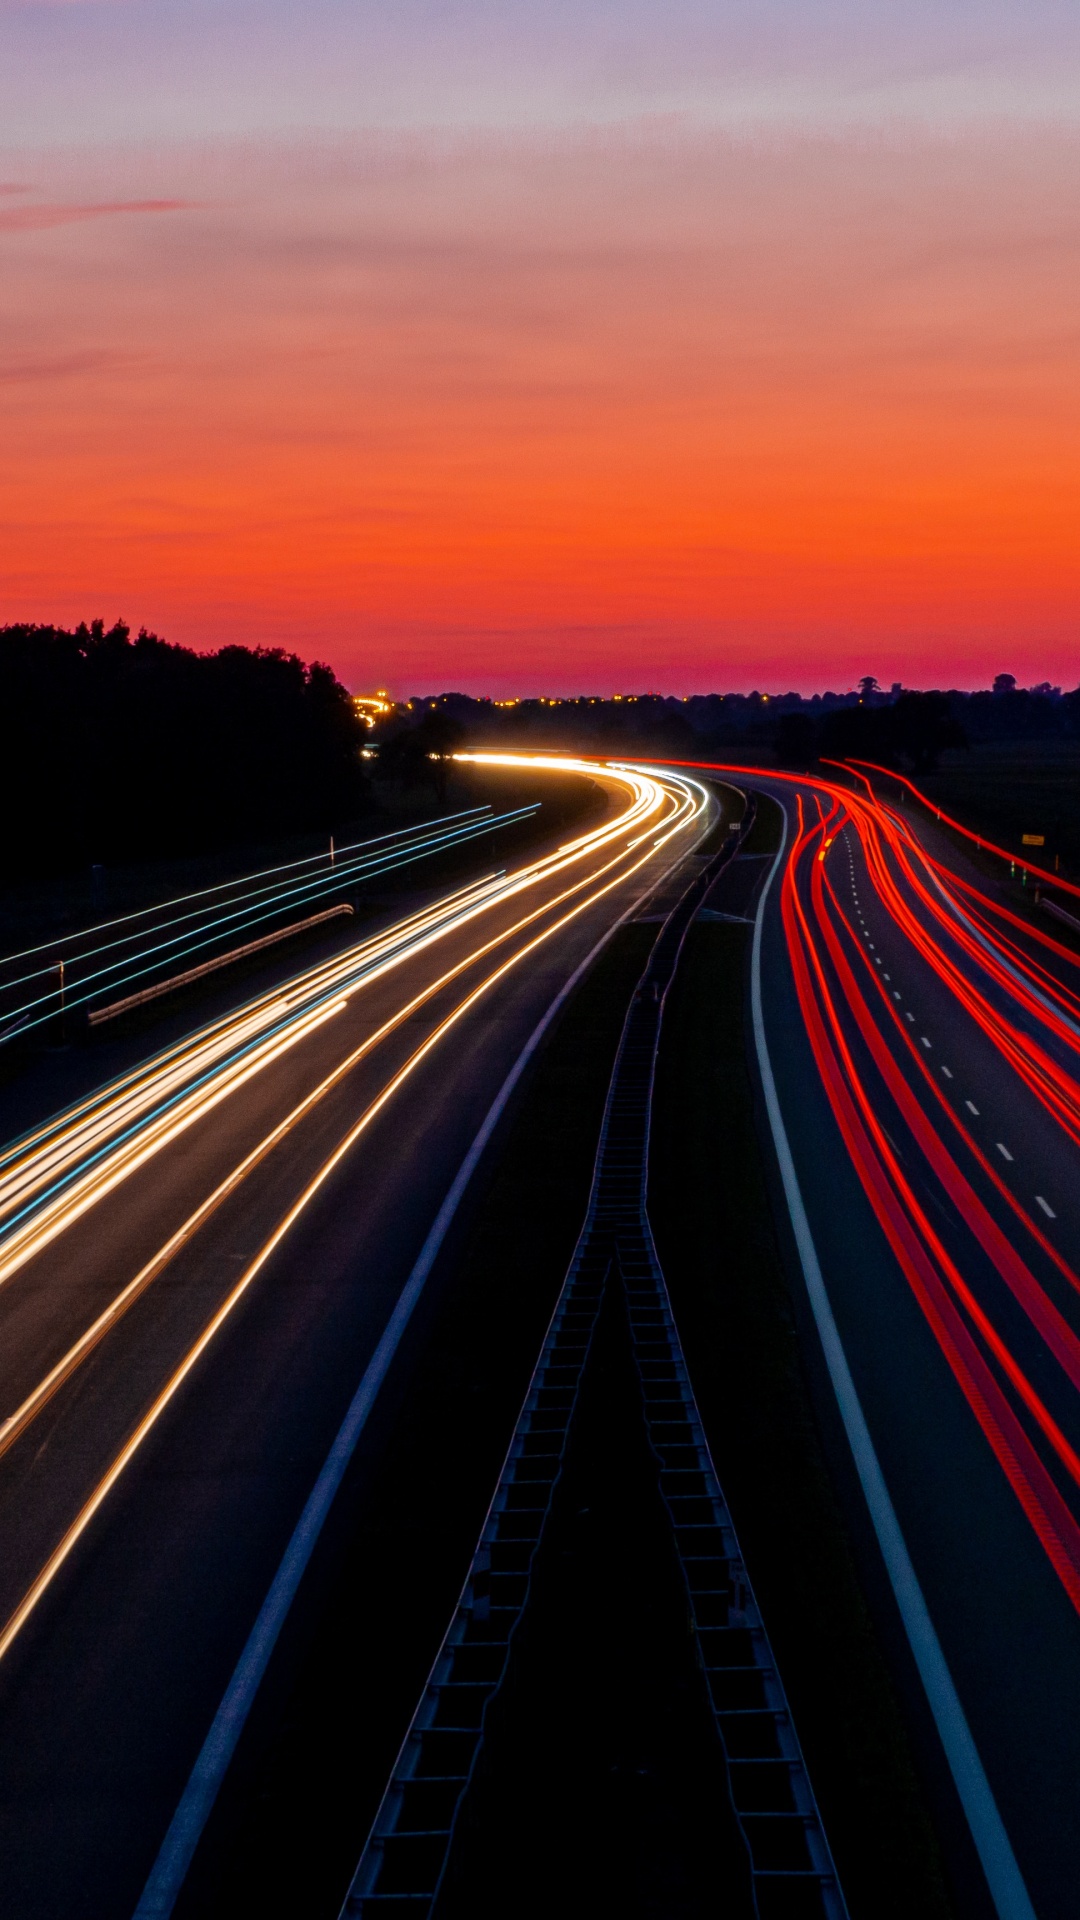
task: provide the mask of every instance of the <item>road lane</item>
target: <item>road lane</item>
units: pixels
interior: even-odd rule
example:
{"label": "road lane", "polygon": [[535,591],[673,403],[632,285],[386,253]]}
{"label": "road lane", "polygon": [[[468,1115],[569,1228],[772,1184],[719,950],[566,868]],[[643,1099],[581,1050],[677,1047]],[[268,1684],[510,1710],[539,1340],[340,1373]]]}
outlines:
{"label": "road lane", "polygon": [[[603,776],[626,789],[631,803],[616,817],[511,873],[492,875],[361,942],[216,1023],[194,1035],[0,1153],[0,1283],[52,1238],[238,1087],[277,1063],[321,1024],[341,1012],[357,994],[411,960],[509,909],[512,925],[530,896],[547,906],[643,857],[638,850],[651,833],[675,830],[692,802],[688,789],[680,795],[634,773]],[[506,756],[484,756],[496,764]]]}
{"label": "road lane", "polygon": [[[110,1236],[110,1216],[119,1216],[126,1231],[145,1194],[151,1197],[154,1233],[166,1217],[176,1231],[162,1187],[176,1186],[176,1204],[182,1208],[190,1191],[211,1188],[217,1166],[233,1169],[238,1145],[250,1153],[321,1081],[327,1088],[344,1068],[370,1068],[374,1045],[411,1046],[410,1025],[421,1017],[439,1017],[438,994],[469,990],[469,975],[505,957],[508,942],[543,932],[642,858],[611,846],[612,826],[582,842],[589,870],[582,872],[582,849],[513,876],[466,902],[467,913],[417,915],[406,942],[395,930],[303,975],[288,993],[274,992],[200,1034],[9,1150],[0,1167],[0,1324],[6,1366],[16,1365],[17,1336],[2,1317],[18,1318],[25,1294],[43,1289],[50,1294],[50,1318],[56,1320],[47,1257],[50,1244],[92,1207],[97,1241]],[[164,1168],[157,1160],[163,1149],[183,1142]],[[266,1040],[266,1052],[251,1054],[251,1032]],[[219,1126],[216,1108],[227,1099],[226,1127]],[[297,1021],[281,1016],[282,1006],[296,1009]],[[382,1084],[383,1058],[375,1064],[375,1082]],[[437,939],[424,926],[435,920]]]}
{"label": "road lane", "polygon": [[[833,1309],[905,1539],[1039,1920],[1074,1912],[1080,1649],[1076,1608],[1078,1399],[1077,1235],[1063,1213],[1051,1223],[1035,1195],[1074,1189],[1077,1157],[1069,1116],[1078,1062],[1065,1008],[1050,1014],[1009,971],[1013,956],[981,949],[950,904],[927,901],[934,881],[923,861],[837,790],[769,784],[787,803],[794,839],[791,861],[765,928],[765,1014],[784,1114]],[[798,843],[799,801],[809,836]]]}
{"label": "road lane", "polygon": [[[769,895],[761,930],[762,1023],[824,1300],[909,1564],[950,1680],[929,1703],[945,1733],[950,1689],[973,1737],[973,1768],[989,1784],[991,1817],[981,1825],[969,1794],[970,1833],[954,1832],[953,1859],[972,1913],[996,1911],[1006,1920],[1072,1920],[1080,1849],[1080,1413],[1076,1368],[1080,1327],[1080,1224],[1076,1202],[1080,1119],[1080,956],[1011,908],[943,835],[876,797],[861,767],[813,779],[714,762],[682,762],[769,792],[785,810],[789,829],[782,874]],[[919,1629],[899,1583],[894,1590],[913,1647]],[[960,1819],[959,1800],[944,1789],[940,1803],[946,1826]],[[974,1847],[996,1888],[991,1901]]]}
{"label": "road lane", "polygon": [[[117,1912],[118,1887],[133,1892],[171,1810],[168,1802],[255,1610],[327,1444],[472,1133],[538,1015],[601,932],[691,847],[707,822],[700,791],[670,784],[655,814],[605,843],[569,874],[565,863],[369,984],[337,1014],[220,1102],[12,1274],[0,1291],[0,1405],[12,1409],[45,1370],[223,1177],[302,1096],[389,1021],[392,1027],[226,1195],[0,1459],[0,1523],[7,1545],[0,1590],[9,1619],[176,1369],[290,1208],[395,1075],[419,1052],[415,1067],[320,1188],[217,1334],[0,1664],[0,1757],[9,1897],[21,1913],[65,1911],[77,1883],[86,1913]],[[69,1752],[80,1779],[70,1840],[47,1856],[48,1803],[57,1804]],[[108,1749],[111,1787],[88,1781]],[[92,1617],[95,1653],[79,1639]],[[450,1018],[443,1041],[422,1051]],[[459,962],[455,979],[430,991]],[[93,1569],[109,1564],[103,1588]]]}

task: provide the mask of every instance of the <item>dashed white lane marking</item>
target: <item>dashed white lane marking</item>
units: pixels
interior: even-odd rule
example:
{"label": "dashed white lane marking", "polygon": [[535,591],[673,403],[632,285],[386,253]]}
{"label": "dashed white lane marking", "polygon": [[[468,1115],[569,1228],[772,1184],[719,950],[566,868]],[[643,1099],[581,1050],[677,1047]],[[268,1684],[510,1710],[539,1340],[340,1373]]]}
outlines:
{"label": "dashed white lane marking", "polygon": [[[1035,1195],[1036,1202],[1045,1215],[1050,1219],[1057,1219],[1055,1213],[1043,1196]],[[876,952],[874,943],[870,940],[864,917],[860,909],[857,916],[864,930],[864,935],[871,952]],[[1014,1158],[1002,1142],[996,1142],[997,1150],[1007,1162],[1012,1163]],[[966,1100],[965,1104],[974,1117],[979,1117],[979,1110],[971,1100]],[[955,1077],[949,1067],[942,1062],[941,1073],[950,1081]],[[920,1036],[921,1044],[928,1050],[932,1050],[932,1044],[926,1036]],[[914,1025],[914,1015],[910,1012],[906,1012],[905,1016],[910,1023]],[[893,996],[896,1001],[901,1001],[901,994],[894,989]],[[887,981],[891,981],[891,976],[886,971],[882,977]],[[883,965],[879,957],[874,963],[879,966]]]}
{"label": "dashed white lane marking", "polygon": [[875,957],[875,964],[880,967],[882,966],[882,962],[880,957]]}
{"label": "dashed white lane marking", "polygon": [[885,972],[883,976],[886,981],[891,981],[891,977],[889,973]]}

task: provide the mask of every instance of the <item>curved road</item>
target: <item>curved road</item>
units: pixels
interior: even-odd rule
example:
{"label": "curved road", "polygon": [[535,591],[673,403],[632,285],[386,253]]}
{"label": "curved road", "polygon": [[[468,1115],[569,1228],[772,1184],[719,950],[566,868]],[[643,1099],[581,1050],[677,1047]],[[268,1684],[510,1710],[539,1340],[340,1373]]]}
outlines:
{"label": "curved road", "polygon": [[690,777],[583,766],[612,796],[601,825],[509,874],[487,879],[322,962],[157,1056],[0,1153],[0,1858],[0,1906],[21,1916],[129,1916],[214,1712],[294,1526],[431,1224],[490,1105],[540,1017],[595,944],[691,851],[716,818],[715,801]]}
{"label": "curved road", "polygon": [[823,782],[726,767],[720,770],[773,795],[786,812],[787,839],[760,916],[760,1036],[775,1083],[778,1126],[791,1150],[788,1196],[806,1211],[809,1290],[892,1579],[989,1893],[973,1863],[972,1908],[1015,1920],[1071,1920],[1077,1911],[1080,1826],[1080,957],[1013,909],[938,831],[876,797],[864,775]]}

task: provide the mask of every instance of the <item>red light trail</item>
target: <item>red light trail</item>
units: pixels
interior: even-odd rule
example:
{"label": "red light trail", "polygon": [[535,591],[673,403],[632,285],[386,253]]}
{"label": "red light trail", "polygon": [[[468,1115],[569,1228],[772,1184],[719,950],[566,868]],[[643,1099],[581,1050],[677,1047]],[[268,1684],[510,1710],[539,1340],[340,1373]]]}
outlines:
{"label": "red light trail", "polygon": [[[927,1058],[931,1045],[899,1007],[830,877],[830,851],[854,835],[884,923],[949,995],[954,1017],[965,1015],[1071,1144],[1080,1147],[1080,992],[1029,955],[1004,927],[1031,940],[1066,973],[1080,966],[1079,957],[931,857],[905,818],[879,800],[864,777],[865,794],[826,780],[769,773],[794,792],[797,826],[785,864],[779,902],[796,994],[820,1080],[850,1161],[902,1273],[979,1427],[1078,1613],[1080,1609],[1079,1421],[1080,1333],[1069,1317],[1080,1293],[1080,1276],[982,1149]],[[761,779],[761,769],[727,767],[723,772]]]}
{"label": "red light trail", "polygon": [[[1080,1528],[986,1358],[989,1353],[1073,1479],[1080,1483],[1080,1462],[951,1256],[917,1196],[882,1125],[843,1031],[841,1016],[822,961],[816,933],[836,967],[845,998],[888,1089],[958,1211],[1075,1386],[1080,1386],[1080,1344],[960,1173],[883,1042],[870,1007],[844,955],[827,910],[821,861],[812,858],[824,826],[805,827],[799,802],[799,830],[785,874],[782,909],[798,997],[817,1065],[845,1144],[882,1229],[958,1383],[1074,1605],[1080,1612]],[[892,888],[878,888],[904,932],[910,932],[915,917],[901,912]],[[800,871],[809,852],[811,911],[799,896]],[[866,845],[875,843],[859,808],[850,814]],[[869,861],[875,880],[883,873],[880,858]],[[825,823],[832,823],[842,804],[837,800]],[[889,1008],[907,1048],[912,1045]],[[963,995],[972,1011],[979,996]]]}

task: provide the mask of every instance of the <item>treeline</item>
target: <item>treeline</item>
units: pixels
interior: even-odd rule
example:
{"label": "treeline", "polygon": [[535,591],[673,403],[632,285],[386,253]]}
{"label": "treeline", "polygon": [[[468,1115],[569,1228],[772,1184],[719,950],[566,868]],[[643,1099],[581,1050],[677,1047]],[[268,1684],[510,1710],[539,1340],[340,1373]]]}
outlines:
{"label": "treeline", "polygon": [[[330,669],[279,649],[226,646],[209,655],[97,620],[70,630],[40,624],[0,627],[0,796],[6,828],[0,860],[0,880],[65,872],[92,864],[179,856],[354,823],[376,804],[359,749],[369,741],[346,690]],[[1080,739],[1080,693],[1043,685],[1024,690],[1002,673],[985,692],[885,690],[868,674],[854,690],[813,695],[710,694],[684,700],[659,695],[498,702],[451,692],[416,700],[396,709],[375,735],[379,789],[427,789],[432,801],[446,798],[448,754],[458,745],[557,748],[609,756],[728,757],[803,770],[822,758],[860,757],[919,772],[931,771],[944,749],[986,741]]]}
{"label": "treeline", "polygon": [[70,631],[52,626],[16,625],[0,628],[0,791],[5,829],[0,868],[6,879],[63,872],[88,864],[181,855],[354,821],[369,805],[369,786],[358,755],[364,732],[346,690],[325,665],[309,665],[284,650],[231,646],[203,655],[142,630],[135,638],[121,621],[108,629],[98,620]]}
{"label": "treeline", "polygon": [[532,699],[501,703],[450,692],[412,701],[382,729],[383,751],[397,760],[407,755],[407,735],[437,746],[451,727],[454,738],[485,745],[548,747],[610,755],[633,754],[673,757],[744,756],[748,761],[804,770],[822,758],[861,757],[916,772],[930,772],[946,749],[991,741],[1080,740],[1080,689],[1066,693],[1047,684],[1022,690],[1011,675],[1001,673],[986,691],[913,691],[897,684],[885,690],[869,675],[853,690],[812,695],[714,694],[680,698],[649,694],[614,698]]}

